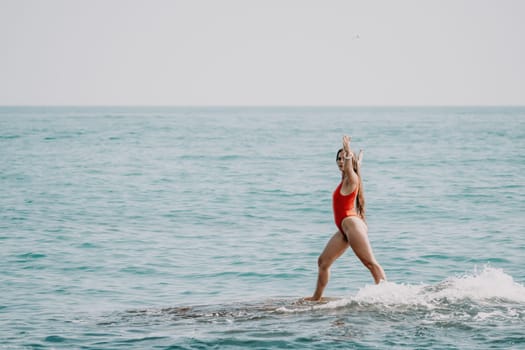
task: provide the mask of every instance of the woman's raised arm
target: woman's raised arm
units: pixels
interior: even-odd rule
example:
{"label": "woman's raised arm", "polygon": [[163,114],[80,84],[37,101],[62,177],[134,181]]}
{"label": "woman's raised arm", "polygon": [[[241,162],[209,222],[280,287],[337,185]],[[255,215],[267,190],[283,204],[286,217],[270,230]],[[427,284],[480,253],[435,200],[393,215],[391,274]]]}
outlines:
{"label": "woman's raised arm", "polygon": [[[355,186],[359,184],[359,178],[354,169],[353,164],[355,156],[351,149],[350,145],[351,137],[344,135],[343,138],[343,151],[344,163],[343,168],[344,176],[345,180],[349,186],[350,191],[355,190]],[[362,157],[362,150],[358,157],[355,161],[359,161]]]}

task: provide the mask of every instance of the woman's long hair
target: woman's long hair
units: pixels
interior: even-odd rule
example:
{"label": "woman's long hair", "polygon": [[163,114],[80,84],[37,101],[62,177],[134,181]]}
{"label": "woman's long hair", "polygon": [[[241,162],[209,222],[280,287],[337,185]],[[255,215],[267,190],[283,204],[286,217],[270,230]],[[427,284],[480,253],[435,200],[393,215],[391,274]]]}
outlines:
{"label": "woman's long hair", "polygon": [[[352,166],[354,171],[358,176],[359,181],[358,186],[358,192],[356,200],[356,212],[361,219],[366,222],[366,213],[365,198],[362,179],[361,174],[360,166],[358,162],[357,156],[352,152],[353,156],[351,160],[352,162]],[[340,149],[337,154],[337,158],[342,151],[343,153],[343,149]]]}

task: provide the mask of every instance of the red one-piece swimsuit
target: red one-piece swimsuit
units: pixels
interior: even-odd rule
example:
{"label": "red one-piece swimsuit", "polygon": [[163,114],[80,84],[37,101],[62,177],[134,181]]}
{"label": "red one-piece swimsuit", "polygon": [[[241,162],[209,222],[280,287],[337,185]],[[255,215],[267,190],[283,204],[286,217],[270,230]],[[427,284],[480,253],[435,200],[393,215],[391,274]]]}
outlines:
{"label": "red one-piece swimsuit", "polygon": [[341,182],[337,187],[333,193],[333,207],[334,217],[335,223],[339,230],[343,235],[346,241],[346,235],[343,230],[342,225],[342,221],[347,217],[354,216],[358,216],[355,207],[355,200],[357,196],[358,190],[358,185],[353,192],[347,195],[341,194],[341,188],[343,183]]}

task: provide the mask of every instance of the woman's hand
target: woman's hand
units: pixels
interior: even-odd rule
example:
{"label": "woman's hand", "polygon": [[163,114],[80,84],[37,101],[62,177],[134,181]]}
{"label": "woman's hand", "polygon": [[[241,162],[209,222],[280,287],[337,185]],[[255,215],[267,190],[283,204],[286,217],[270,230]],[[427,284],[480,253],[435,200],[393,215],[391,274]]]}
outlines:
{"label": "woman's hand", "polygon": [[350,145],[351,137],[346,135],[344,135],[343,138],[343,152],[344,152],[343,156],[346,158],[348,158],[352,156],[353,155],[351,149]]}
{"label": "woman's hand", "polygon": [[362,149],[361,148],[357,158],[358,164],[360,167],[362,162],[363,157],[363,153],[364,153]]}

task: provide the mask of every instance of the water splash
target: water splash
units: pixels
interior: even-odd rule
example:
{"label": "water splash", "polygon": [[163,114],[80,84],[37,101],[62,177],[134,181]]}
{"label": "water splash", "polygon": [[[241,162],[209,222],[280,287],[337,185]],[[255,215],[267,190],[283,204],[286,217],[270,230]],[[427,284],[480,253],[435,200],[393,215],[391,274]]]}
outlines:
{"label": "water splash", "polygon": [[376,318],[412,318],[424,323],[446,325],[459,323],[464,325],[473,324],[499,323],[504,324],[517,322],[521,323],[525,318],[525,286],[514,281],[512,277],[499,269],[486,266],[480,271],[476,270],[472,273],[448,278],[439,283],[432,285],[423,283],[415,285],[384,282],[377,285],[368,285],[360,289],[354,296],[346,297],[321,304],[314,304],[307,306],[280,307],[279,312],[310,312],[315,311],[324,312],[328,311],[346,313],[364,312]]}
{"label": "water splash", "polygon": [[462,276],[450,277],[435,285],[428,285],[424,284],[416,285],[399,284],[391,282],[384,282],[378,285],[367,286],[359,290],[355,297],[349,299],[361,303],[391,305],[417,305],[432,306],[447,303],[459,302],[467,299],[479,303],[485,303],[497,300],[520,304],[525,303],[525,287],[514,281],[512,277],[501,270],[486,265],[482,271],[475,270],[473,274],[467,274]]}

